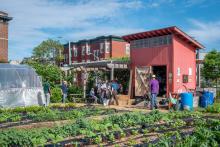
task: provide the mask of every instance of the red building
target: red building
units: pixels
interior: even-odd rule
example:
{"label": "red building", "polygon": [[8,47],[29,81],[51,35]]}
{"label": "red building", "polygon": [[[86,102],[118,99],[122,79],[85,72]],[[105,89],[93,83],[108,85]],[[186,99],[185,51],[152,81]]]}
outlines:
{"label": "red building", "polygon": [[7,62],[8,60],[8,21],[12,20],[12,18],[7,16],[9,15],[8,14],[4,12],[1,12],[0,10],[0,62]]}
{"label": "red building", "polygon": [[[86,40],[81,40],[77,42],[71,42],[64,45],[64,64],[70,64],[69,56],[70,58],[71,56],[71,64],[74,63],[85,62],[89,62],[98,60],[102,60],[112,58],[118,58],[123,57],[130,56],[130,47],[129,43],[125,42],[121,37],[115,36],[109,35],[111,36],[103,36],[92,39]],[[69,49],[71,52],[70,56],[69,54]]]}
{"label": "red building", "polygon": [[196,50],[199,49],[204,48],[201,44],[175,26],[166,28],[144,32],[127,35],[122,37],[125,40],[130,43],[131,47],[131,66],[133,73],[132,86],[135,91],[135,95],[138,95],[137,92],[140,82],[135,81],[137,80],[138,69],[142,69],[143,74],[143,69],[149,67],[149,71],[157,76],[160,82],[160,95],[168,95],[169,92],[174,92],[179,93],[187,90],[196,88]]}

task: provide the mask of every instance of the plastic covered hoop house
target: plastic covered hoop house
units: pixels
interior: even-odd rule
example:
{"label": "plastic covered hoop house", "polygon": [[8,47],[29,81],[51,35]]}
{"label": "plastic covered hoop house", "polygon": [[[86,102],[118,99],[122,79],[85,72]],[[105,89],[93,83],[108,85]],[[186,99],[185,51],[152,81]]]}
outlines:
{"label": "plastic covered hoop house", "polygon": [[10,107],[23,106],[40,105],[44,105],[45,103],[45,98],[43,90],[41,78],[37,75],[34,69],[26,65],[22,65],[2,64],[0,62],[0,107]]}

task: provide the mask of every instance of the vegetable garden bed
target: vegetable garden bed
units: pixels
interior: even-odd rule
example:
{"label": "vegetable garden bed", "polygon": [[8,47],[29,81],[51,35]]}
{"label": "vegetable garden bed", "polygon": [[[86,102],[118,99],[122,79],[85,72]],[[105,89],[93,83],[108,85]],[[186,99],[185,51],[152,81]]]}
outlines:
{"label": "vegetable garden bed", "polygon": [[33,109],[29,111],[11,111],[13,110],[2,112],[0,115],[0,129],[18,126],[23,125],[25,125],[33,123],[50,121],[69,120],[73,120],[78,119],[83,117],[96,116],[104,115],[113,114],[120,112],[122,112],[115,109],[106,109],[91,107],[74,108],[74,109],[66,111],[61,110],[61,111],[56,109],[54,110],[49,108],[41,107],[37,108],[36,106],[35,111],[33,111]]}
{"label": "vegetable garden bed", "polygon": [[[75,146],[86,146],[90,145],[95,146],[99,145],[108,146],[167,146],[177,146],[179,143],[183,145],[188,145],[186,140],[190,140],[194,146],[204,144],[208,146],[212,146],[220,143],[220,122],[219,117],[211,116],[207,116],[200,112],[181,112],[161,113],[158,111],[153,111],[149,113],[137,112],[131,112],[114,115],[115,111],[109,110],[109,114],[113,114],[99,120],[97,120],[86,118],[86,114],[94,114],[101,115],[102,110],[96,111],[88,110],[90,111],[84,115],[79,115],[82,117],[76,117],[74,122],[70,123],[71,124],[60,125],[50,128],[22,129],[5,129],[0,131],[0,144],[3,146]],[[205,131],[206,135],[203,139],[201,136],[201,131]],[[77,111],[83,110],[79,108],[66,112]],[[194,143],[193,140],[199,141]],[[169,138],[169,141],[165,140]]]}

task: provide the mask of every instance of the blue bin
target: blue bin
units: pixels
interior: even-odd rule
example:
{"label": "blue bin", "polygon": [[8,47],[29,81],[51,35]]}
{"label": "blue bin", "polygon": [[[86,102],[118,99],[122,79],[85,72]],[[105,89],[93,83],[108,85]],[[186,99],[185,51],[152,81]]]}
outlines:
{"label": "blue bin", "polygon": [[180,94],[181,100],[181,109],[184,110],[193,110],[193,94],[191,93],[185,92],[187,93],[182,93]]}
{"label": "blue bin", "polygon": [[213,105],[214,101],[214,96],[213,92],[206,91],[205,90],[200,98],[200,106],[204,108],[205,108],[209,105]]}

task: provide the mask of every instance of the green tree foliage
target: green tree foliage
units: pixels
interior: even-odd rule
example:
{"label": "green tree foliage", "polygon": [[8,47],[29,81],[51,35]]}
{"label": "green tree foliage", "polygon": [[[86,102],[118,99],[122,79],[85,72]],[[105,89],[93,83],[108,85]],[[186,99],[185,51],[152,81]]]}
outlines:
{"label": "green tree foliage", "polygon": [[41,76],[43,81],[48,81],[52,87],[56,84],[59,84],[60,82],[60,80],[63,76],[63,74],[61,70],[58,66],[49,64],[44,64],[38,63],[34,61],[29,61],[27,64],[34,68],[39,76]]}
{"label": "green tree foliage", "polygon": [[49,39],[45,41],[44,41],[36,47],[34,48],[33,53],[34,57],[35,57],[41,60],[45,61],[49,61],[52,60],[57,62],[55,63],[58,63],[63,60],[63,54],[62,56],[63,49],[63,45],[58,41],[50,39]]}
{"label": "green tree foliage", "polygon": [[210,52],[205,56],[204,63],[204,67],[202,69],[202,75],[203,75],[205,79],[210,80],[218,80],[216,79],[220,78],[220,52],[218,52],[215,50],[214,50]]}

